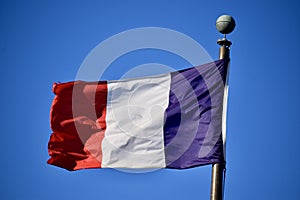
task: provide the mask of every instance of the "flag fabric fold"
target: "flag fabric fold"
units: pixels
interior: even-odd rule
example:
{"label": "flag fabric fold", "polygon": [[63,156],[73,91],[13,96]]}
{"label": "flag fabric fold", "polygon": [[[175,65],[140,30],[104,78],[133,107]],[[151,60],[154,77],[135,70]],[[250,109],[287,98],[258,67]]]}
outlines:
{"label": "flag fabric fold", "polygon": [[93,82],[77,81],[65,83],[55,83],[52,88],[55,95],[50,112],[50,123],[52,131],[48,145],[50,158],[47,163],[70,170],[74,170],[90,168],[170,168],[181,169],[216,163],[225,163],[222,136],[222,121],[223,103],[228,61],[223,59],[203,65],[161,75],[114,81],[103,81]]}

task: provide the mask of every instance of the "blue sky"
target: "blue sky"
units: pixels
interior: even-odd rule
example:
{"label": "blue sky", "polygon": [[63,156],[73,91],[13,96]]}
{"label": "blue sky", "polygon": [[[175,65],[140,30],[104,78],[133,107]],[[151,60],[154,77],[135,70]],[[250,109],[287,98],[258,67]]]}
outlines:
{"label": "blue sky", "polygon": [[[49,112],[53,95],[51,90],[53,82],[74,80],[83,60],[99,43],[112,36],[126,30],[142,27],[161,27],[175,30],[192,38],[200,44],[214,60],[218,58],[218,46],[215,41],[222,37],[215,28],[215,20],[219,15],[227,13],[235,17],[237,24],[235,31],[227,37],[233,42],[231,50],[230,92],[229,96],[227,132],[227,169],[225,199],[235,200],[272,199],[299,199],[299,167],[300,93],[298,80],[300,69],[298,60],[299,48],[299,2],[290,0],[284,1],[219,1],[215,0],[207,1],[115,1],[13,1],[0,1],[0,47],[2,107],[1,130],[0,199],[108,199],[112,200],[127,199],[209,199],[210,188],[211,166],[202,167],[180,171],[176,170],[162,170],[142,174],[126,173],[111,169],[86,170],[71,172],[45,164],[48,158],[47,144],[51,131],[49,125]],[[185,60],[166,52],[154,50],[145,50],[127,54],[119,58],[104,72],[103,79],[117,79],[133,67],[151,62],[163,64],[175,69],[182,69],[190,64]]]}

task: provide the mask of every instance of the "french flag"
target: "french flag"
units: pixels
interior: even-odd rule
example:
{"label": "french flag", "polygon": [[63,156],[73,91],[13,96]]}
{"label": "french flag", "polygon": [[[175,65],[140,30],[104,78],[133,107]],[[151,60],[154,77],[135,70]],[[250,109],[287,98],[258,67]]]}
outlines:
{"label": "french flag", "polygon": [[91,168],[130,168],[134,169],[153,168],[170,168],[181,169],[216,163],[224,163],[225,123],[224,111],[226,106],[227,90],[226,80],[228,64],[228,60],[223,59],[199,66],[165,74],[133,79],[91,82],[78,81],[63,83],[55,83],[52,88],[55,95],[50,112],[50,120],[52,132],[48,145],[50,158],[47,163],[70,170],[75,170]]}

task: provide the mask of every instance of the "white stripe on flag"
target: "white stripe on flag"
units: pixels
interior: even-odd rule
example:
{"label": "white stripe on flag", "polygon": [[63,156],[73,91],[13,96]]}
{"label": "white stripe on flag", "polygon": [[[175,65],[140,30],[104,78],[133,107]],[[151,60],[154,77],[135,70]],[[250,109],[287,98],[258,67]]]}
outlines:
{"label": "white stripe on flag", "polygon": [[161,75],[137,79],[132,79],[108,82],[107,112],[106,113],[106,127],[105,136],[102,142],[102,150],[103,154],[102,163],[102,167],[113,168],[162,168],[166,167],[165,160],[163,136],[164,114],[169,102],[170,74]]}

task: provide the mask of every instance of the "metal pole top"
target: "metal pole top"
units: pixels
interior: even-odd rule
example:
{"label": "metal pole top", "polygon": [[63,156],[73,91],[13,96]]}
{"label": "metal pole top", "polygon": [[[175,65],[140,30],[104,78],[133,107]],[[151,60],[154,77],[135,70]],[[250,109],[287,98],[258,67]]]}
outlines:
{"label": "metal pole top", "polygon": [[228,40],[226,38],[226,34],[227,34],[231,33],[234,29],[236,25],[235,21],[233,17],[229,15],[222,15],[217,19],[216,23],[216,27],[219,32],[225,35],[223,39],[220,39],[216,42],[221,46],[230,47],[232,43]]}
{"label": "metal pole top", "polygon": [[225,34],[225,35],[231,33],[234,29],[236,25],[235,21],[233,17],[229,15],[222,15],[219,17],[218,18],[216,22],[216,27],[220,33]]}

